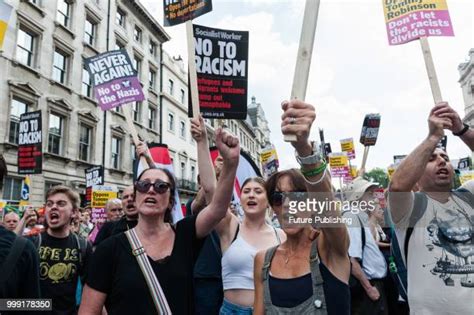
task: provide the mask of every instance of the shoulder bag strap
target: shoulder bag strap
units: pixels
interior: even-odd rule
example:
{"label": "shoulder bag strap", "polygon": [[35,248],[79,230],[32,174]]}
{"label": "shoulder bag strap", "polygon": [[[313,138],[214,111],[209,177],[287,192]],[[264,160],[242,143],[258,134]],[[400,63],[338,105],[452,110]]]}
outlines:
{"label": "shoulder bag strap", "polygon": [[152,298],[156,308],[159,315],[166,315],[171,314],[171,311],[163,291],[159,282],[157,278],[147,257],[145,250],[142,245],[136,234],[135,227],[125,232],[128,240],[132,248],[132,253],[136,258],[142,272],[145,278],[146,282],[151,294]]}

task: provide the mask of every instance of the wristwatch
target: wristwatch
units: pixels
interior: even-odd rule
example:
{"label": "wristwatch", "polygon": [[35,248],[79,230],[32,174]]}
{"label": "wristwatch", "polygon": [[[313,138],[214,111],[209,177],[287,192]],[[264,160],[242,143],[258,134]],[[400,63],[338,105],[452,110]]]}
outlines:
{"label": "wristwatch", "polygon": [[296,150],[295,151],[295,155],[297,162],[301,165],[310,165],[315,164],[323,160],[323,159],[319,146],[316,141],[312,141],[312,151],[311,155],[304,157],[299,156]]}
{"label": "wristwatch", "polygon": [[468,125],[465,123],[463,123],[464,127],[459,132],[455,133],[453,132],[452,134],[455,136],[461,136],[466,133],[469,129],[470,128],[469,125]]}

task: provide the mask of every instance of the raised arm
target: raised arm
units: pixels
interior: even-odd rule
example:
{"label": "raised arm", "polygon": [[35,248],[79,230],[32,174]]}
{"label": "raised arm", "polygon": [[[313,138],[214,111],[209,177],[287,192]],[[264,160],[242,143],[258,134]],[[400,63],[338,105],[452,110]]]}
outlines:
{"label": "raised arm", "polygon": [[[308,192],[313,192],[318,193],[317,197],[321,200],[333,200],[334,198],[332,190],[331,177],[327,169],[326,162],[323,158],[320,149],[310,143],[309,136],[312,125],[316,117],[315,108],[311,105],[299,100],[289,101],[282,102],[282,108],[284,112],[282,116],[281,130],[283,134],[296,134],[297,140],[291,143],[296,151],[297,159],[301,166],[301,171],[306,180],[306,185]],[[326,252],[329,256],[336,254],[335,256],[347,258],[347,252],[349,244],[349,240],[345,224],[341,224],[337,226],[333,225],[326,228],[322,226],[323,237],[319,239],[324,240],[322,252]],[[322,216],[340,217],[340,213],[336,208],[331,211],[323,211]]]}
{"label": "raised arm", "polygon": [[216,129],[216,145],[220,154],[223,158],[223,165],[216,188],[214,195],[210,204],[199,213],[196,220],[196,231],[197,237],[202,238],[209,234],[226,215],[228,207],[230,203],[233,191],[234,182],[240,154],[240,148],[238,139],[220,128]]}
{"label": "raised arm", "polygon": [[155,162],[154,162],[152,158],[148,147],[146,143],[144,142],[139,142],[137,146],[136,147],[136,153],[139,160],[142,155],[144,157],[147,163],[149,168],[156,168]]}
{"label": "raised arm", "polygon": [[199,117],[191,119],[191,133],[194,140],[196,141],[197,145],[198,167],[200,176],[200,180],[201,186],[204,191],[206,204],[209,204],[213,197],[214,192],[216,188],[216,178],[209,150],[209,145],[207,137],[207,132],[206,128],[205,123],[201,115]]}
{"label": "raised arm", "polygon": [[413,197],[412,190],[422,176],[429,161],[438,143],[444,135],[444,129],[452,129],[452,124],[451,119],[447,117],[442,117],[435,115],[436,111],[445,107],[444,103],[438,103],[430,112],[428,120],[429,130],[428,136],[405,158],[394,173],[389,186],[389,206],[394,223],[400,222],[411,210],[410,205],[413,205]]}
{"label": "raised arm", "polygon": [[441,118],[449,118],[452,124],[450,129],[455,136],[459,136],[462,141],[469,147],[471,151],[474,151],[474,130],[467,125],[463,124],[463,123],[459,115],[455,110],[451,108],[447,102],[439,102],[437,108],[434,113],[437,116]]}

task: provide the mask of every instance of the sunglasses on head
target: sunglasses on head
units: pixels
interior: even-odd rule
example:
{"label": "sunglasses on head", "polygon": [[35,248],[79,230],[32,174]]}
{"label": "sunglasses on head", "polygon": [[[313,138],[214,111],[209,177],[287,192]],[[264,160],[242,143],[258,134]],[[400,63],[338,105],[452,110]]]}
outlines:
{"label": "sunglasses on head", "polygon": [[153,183],[147,180],[140,180],[136,182],[135,187],[137,191],[141,193],[145,193],[149,191],[150,187],[153,186],[153,190],[157,193],[160,194],[164,194],[171,187],[170,183],[165,182],[161,181],[157,181]]}
{"label": "sunglasses on head", "polygon": [[293,191],[284,192],[276,191],[271,195],[270,204],[273,206],[278,206],[278,207],[282,205],[285,197],[288,198],[295,199],[299,199],[304,198],[304,197],[307,192],[303,192]]}

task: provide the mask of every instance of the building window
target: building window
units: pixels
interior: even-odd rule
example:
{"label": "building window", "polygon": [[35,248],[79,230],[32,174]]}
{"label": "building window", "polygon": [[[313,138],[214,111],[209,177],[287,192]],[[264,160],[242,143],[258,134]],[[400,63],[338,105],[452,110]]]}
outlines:
{"label": "building window", "polygon": [[122,26],[124,29],[125,27],[125,13],[119,8],[117,8],[116,17],[116,24]]}
{"label": "building window", "polygon": [[58,186],[63,184],[59,182],[53,182],[47,181],[45,182],[44,191],[45,196],[49,190],[55,186]]}
{"label": "building window", "polygon": [[85,65],[83,69],[82,82],[82,94],[88,97],[91,97],[92,95],[92,78],[91,78],[89,73],[85,67]]}
{"label": "building window", "polygon": [[111,164],[112,168],[117,169],[119,169],[120,165],[120,155],[121,143],[121,139],[120,139],[116,137],[112,137],[111,159]]}
{"label": "building window", "polygon": [[134,56],[133,62],[133,66],[137,73],[138,78],[140,78],[141,66],[141,59],[140,59],[136,56]]}
{"label": "building window", "polygon": [[180,163],[181,169],[181,178],[184,179],[186,178],[185,163],[186,162],[182,162]]}
{"label": "building window", "polygon": [[51,113],[49,116],[49,124],[48,147],[48,152],[60,155],[62,151],[62,142],[64,127],[64,118],[58,115]]}
{"label": "building window", "polygon": [[155,56],[156,54],[156,44],[152,41],[150,41],[149,46],[149,51],[152,56]]}
{"label": "building window", "polygon": [[115,45],[115,50],[120,50],[125,48],[125,44],[121,42],[118,40],[116,40]]}
{"label": "building window", "polygon": [[174,115],[172,113],[168,113],[168,130],[170,131],[174,131]]}
{"label": "building window", "polygon": [[22,179],[19,178],[7,177],[5,179],[5,184],[3,188],[3,199],[6,200],[18,201],[21,199]]}
{"label": "building window", "polygon": [[186,132],[186,126],[185,121],[181,120],[180,123],[180,137],[185,138]]}
{"label": "building window", "polygon": [[173,95],[174,84],[173,80],[169,79],[168,82],[168,90],[170,95]]}
{"label": "building window", "polygon": [[132,142],[131,147],[131,155],[132,163],[132,167],[135,167],[135,163],[137,158],[136,149],[135,145]]}
{"label": "building window", "polygon": [[72,4],[65,0],[58,0],[58,5],[57,16],[56,18],[58,22],[62,25],[69,28],[70,24],[71,10]]}
{"label": "building window", "polygon": [[90,18],[86,18],[85,23],[84,37],[84,41],[88,44],[92,46],[94,46],[96,37],[97,24],[89,19]]}
{"label": "building window", "polygon": [[12,99],[11,102],[10,119],[9,142],[12,143],[18,144],[19,130],[19,125],[20,115],[27,112],[28,110],[28,105],[24,102],[17,99]]}
{"label": "building window", "polygon": [[155,71],[151,69],[150,68],[149,75],[149,88],[153,90],[155,90],[156,75],[156,71]]}
{"label": "building window", "polygon": [[35,44],[37,37],[36,35],[20,27],[18,31],[17,44],[16,58],[19,62],[31,67],[35,66],[34,65],[34,60]]}
{"label": "building window", "polygon": [[195,167],[193,164],[191,167],[191,175],[190,179],[193,183],[195,180]]}
{"label": "building window", "polygon": [[58,82],[65,84],[66,82],[67,66],[67,62],[68,56],[57,49],[54,51],[53,72],[53,79]]}
{"label": "building window", "polygon": [[133,119],[134,121],[139,123],[140,121],[141,103],[139,102],[134,102],[132,103]]}
{"label": "building window", "polygon": [[91,147],[91,140],[92,128],[86,125],[82,124],[80,126],[79,153],[79,159],[85,161],[89,161],[90,159]]}
{"label": "building window", "polygon": [[135,26],[134,31],[134,40],[137,42],[141,43],[142,39],[142,31],[139,27]]}
{"label": "building window", "polygon": [[185,92],[182,88],[180,91],[180,100],[182,104],[184,104],[185,98]]}
{"label": "building window", "polygon": [[156,113],[157,112],[156,108],[150,106],[148,112],[148,128],[153,130],[155,129]]}

